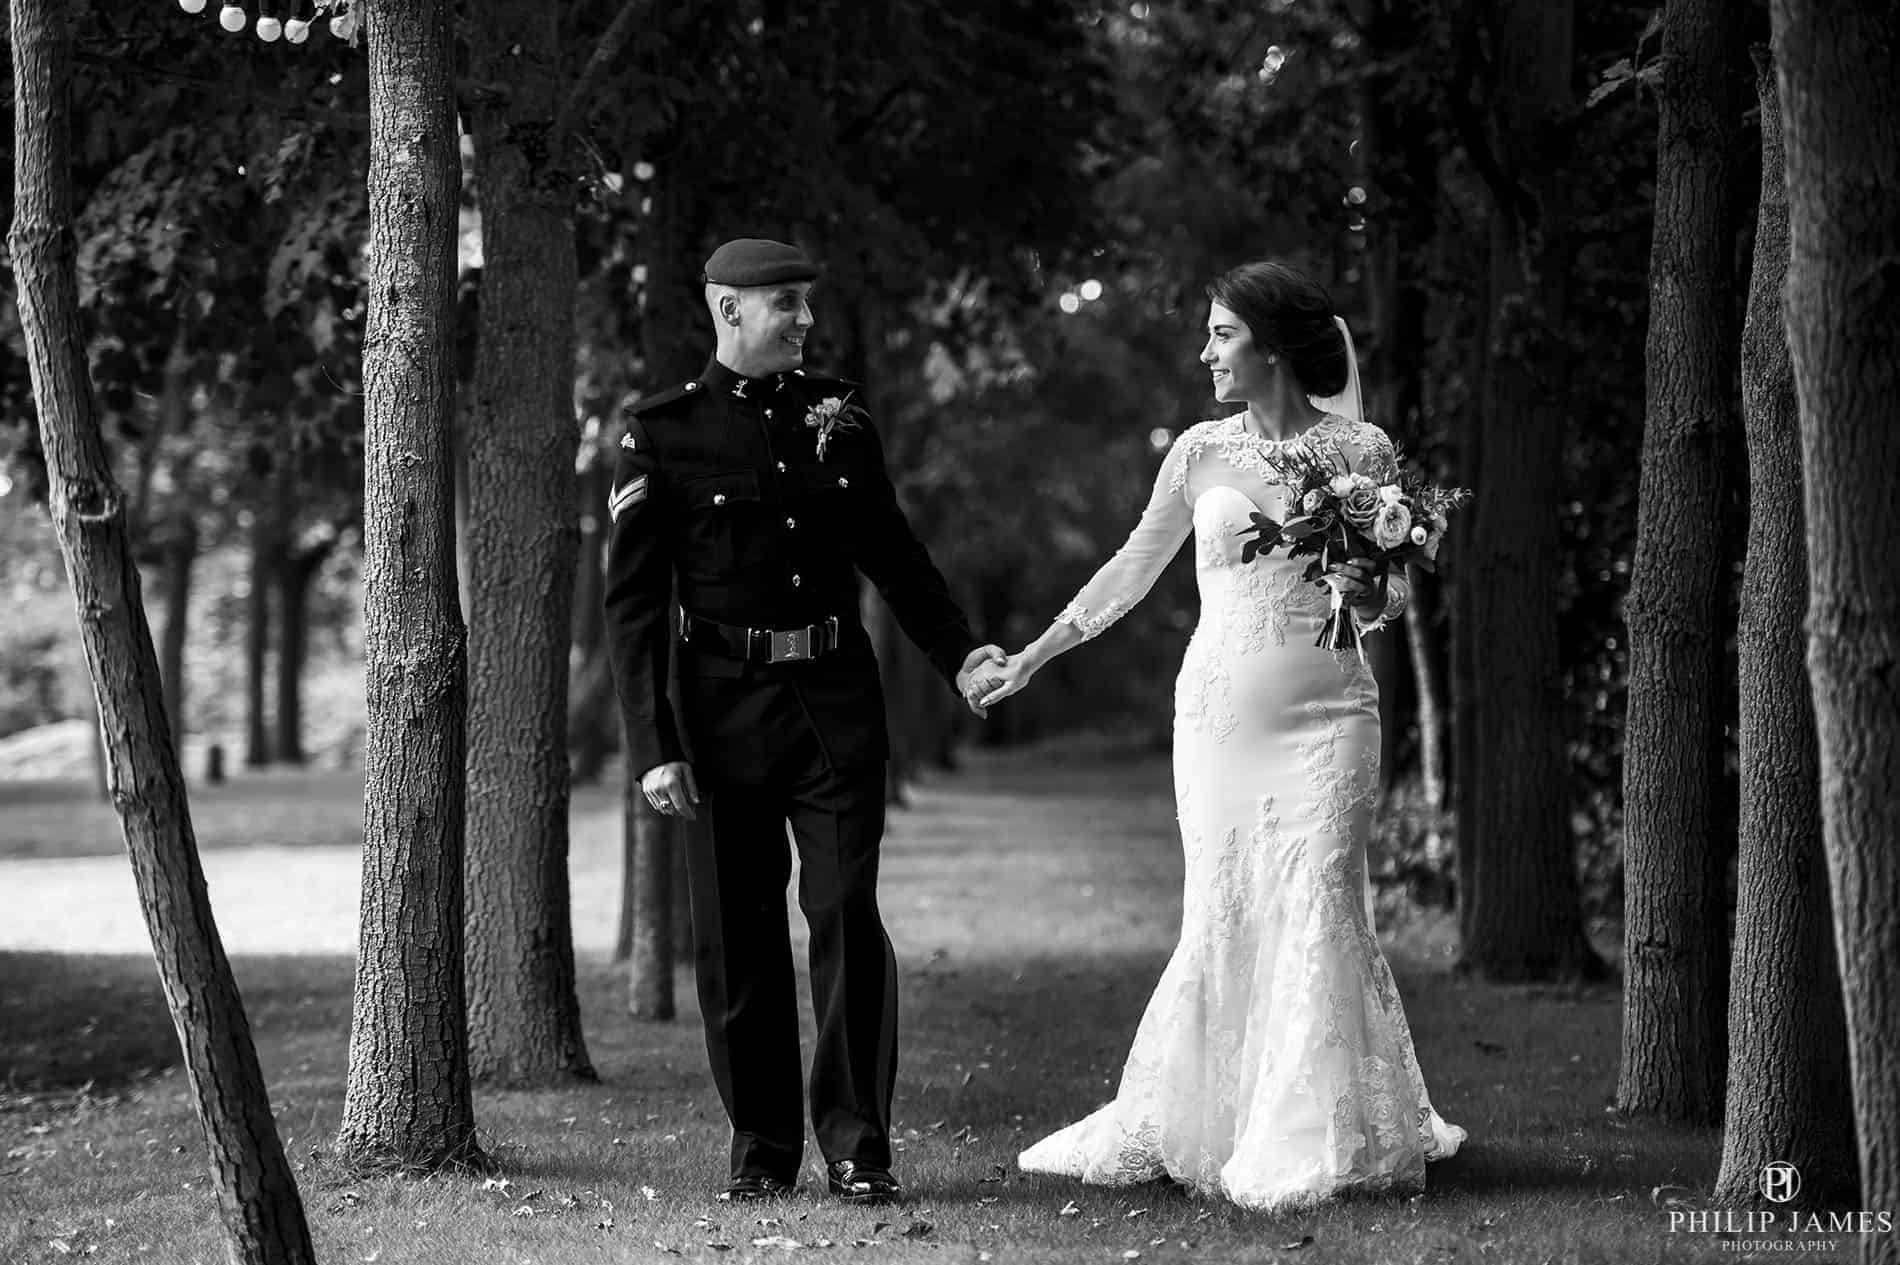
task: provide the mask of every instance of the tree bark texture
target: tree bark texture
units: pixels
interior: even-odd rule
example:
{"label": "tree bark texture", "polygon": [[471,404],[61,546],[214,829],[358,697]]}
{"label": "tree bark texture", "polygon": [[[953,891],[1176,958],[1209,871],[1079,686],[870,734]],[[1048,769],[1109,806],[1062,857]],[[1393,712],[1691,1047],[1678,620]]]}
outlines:
{"label": "tree bark texture", "polygon": [[364,608],[367,698],[365,833],[360,931],[347,1086],[337,1148],[346,1165],[360,1169],[432,1170],[451,1163],[479,1163],[468,1072],[463,950],[463,860],[466,667],[455,571],[449,425],[453,405],[452,310],[458,196],[458,146],[451,104],[451,45],[448,0],[370,0],[365,17],[372,122],[368,193],[370,216],[365,354],[365,464]]}
{"label": "tree bark texture", "polygon": [[635,781],[626,787],[626,893],[631,901],[631,917],[625,919],[629,932],[628,981],[628,1012],[638,1020],[666,1021],[676,1017],[673,859],[683,834],[699,823],[678,824],[650,810]]}
{"label": "tree bark texture", "polygon": [[1647,408],[1640,469],[1637,546],[1625,614],[1629,639],[1629,673],[1624,770],[1625,842],[1624,1002],[1618,1109],[1700,1124],[1720,1119],[1726,1059],[1724,1012],[1726,983],[1725,852],[1716,839],[1727,820],[1721,750],[1726,725],[1727,537],[1738,514],[1728,476],[1736,440],[1734,323],[1730,270],[1734,238],[1732,158],[1739,105],[1731,88],[1739,46],[1739,24],[1728,0],[1667,0],[1662,25],[1662,68],[1647,348]]}
{"label": "tree bark texture", "polygon": [[[1799,408],[1809,568],[1807,659],[1819,740],[1824,838],[1848,1037],[1858,1141],[1862,1207],[1900,1211],[1900,1046],[1892,1039],[1900,1004],[1900,780],[1900,561],[1887,544],[1895,488],[1900,486],[1900,433],[1892,415],[1900,390],[1900,79],[1891,69],[1900,41],[1900,9],[1889,0],[1772,0],[1776,64],[1784,125],[1790,244],[1786,314]],[[1862,1262],[1900,1262],[1900,1234],[1865,1235],[1859,1251]]]}
{"label": "tree bark texture", "polygon": [[1567,767],[1562,735],[1557,648],[1556,580],[1560,559],[1557,513],[1566,416],[1567,351],[1561,336],[1567,301],[1567,210],[1562,162],[1569,145],[1559,121],[1570,110],[1574,14],[1571,0],[1502,0],[1491,7],[1495,81],[1488,125],[1502,172],[1493,185],[1486,355],[1473,477],[1476,496],[1457,569],[1462,581],[1469,693],[1460,703],[1470,758],[1458,761],[1462,967],[1489,979],[1544,979],[1596,972],[1601,966],[1583,935],[1573,841],[1565,813]]}
{"label": "tree bark texture", "polygon": [[508,1084],[545,1084],[594,1074],[583,1039],[576,986],[568,871],[570,778],[567,714],[575,562],[579,535],[574,493],[579,435],[573,402],[576,272],[573,182],[556,122],[562,89],[557,7],[534,0],[487,0],[473,25],[475,76],[472,117],[484,255],[474,401],[468,438],[469,542],[470,667],[468,886],[468,968],[471,1069],[479,1080]]}
{"label": "tree bark texture", "polygon": [[102,721],[109,779],[161,981],[179,1038],[188,1081],[210,1154],[210,1172],[226,1234],[229,1260],[247,1265],[301,1265],[315,1260],[296,1183],[286,1161],[240,997],[217,933],[195,844],[184,780],[167,722],[160,676],[128,539],[125,497],[112,476],[89,377],[78,300],[70,173],[71,7],[60,0],[14,0],[10,7],[15,117],[15,217],[8,240],[49,482],[49,505],[76,600],[79,628]]}
{"label": "tree bark texture", "polygon": [[1726,1204],[1756,1203],[1763,1166],[1774,1161],[1791,1161],[1803,1172],[1802,1199],[1820,1203],[1853,1183],[1853,1145],[1846,1097],[1846,1042],[1831,935],[1819,797],[1819,760],[1811,694],[1803,657],[1808,578],[1799,454],[1788,446],[1800,423],[1781,303],[1788,265],[1788,219],[1783,150],[1773,68],[1764,56],[1758,68],[1762,153],[1762,180],[1746,326],[1741,351],[1743,413],[1750,468],[1750,515],[1739,632],[1740,728],[1740,830],[1724,1144],[1715,1197]]}

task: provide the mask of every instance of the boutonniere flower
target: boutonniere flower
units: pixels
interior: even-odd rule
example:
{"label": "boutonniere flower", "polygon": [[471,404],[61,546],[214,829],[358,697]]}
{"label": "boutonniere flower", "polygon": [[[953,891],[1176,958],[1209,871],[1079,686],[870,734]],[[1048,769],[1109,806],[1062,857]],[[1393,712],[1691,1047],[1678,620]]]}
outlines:
{"label": "boutonniere flower", "polygon": [[809,407],[805,417],[805,426],[816,431],[816,456],[823,462],[832,435],[840,431],[855,430],[867,416],[861,405],[850,402],[850,393],[843,397],[828,397]]}

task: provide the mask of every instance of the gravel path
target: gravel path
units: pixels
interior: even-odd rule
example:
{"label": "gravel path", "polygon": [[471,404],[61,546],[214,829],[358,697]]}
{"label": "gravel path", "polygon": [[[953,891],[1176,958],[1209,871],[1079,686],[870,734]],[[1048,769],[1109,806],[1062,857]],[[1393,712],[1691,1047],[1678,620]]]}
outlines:
{"label": "gravel path", "polygon": [[[360,879],[359,848],[330,846],[213,848],[201,854],[214,914],[227,954],[355,954]],[[123,855],[0,861],[0,949],[117,954],[148,954],[151,950],[128,860]],[[612,948],[619,892],[617,878],[611,882],[575,882],[573,894],[577,951],[605,953]],[[573,863],[578,874],[618,869],[608,849],[611,828],[585,829],[577,819]]]}

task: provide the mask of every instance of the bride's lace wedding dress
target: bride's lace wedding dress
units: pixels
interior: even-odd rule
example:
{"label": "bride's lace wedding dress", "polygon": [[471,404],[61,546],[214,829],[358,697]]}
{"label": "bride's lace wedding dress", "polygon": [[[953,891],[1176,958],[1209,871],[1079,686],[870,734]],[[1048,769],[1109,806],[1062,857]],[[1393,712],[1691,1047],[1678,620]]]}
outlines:
{"label": "bride's lace wedding dress", "polygon": [[[1284,1212],[1344,1192],[1412,1193],[1423,1190],[1425,1162],[1454,1154],[1466,1135],[1431,1109],[1396,986],[1370,925],[1365,868],[1381,745],[1377,682],[1356,652],[1324,652],[1313,644],[1328,607],[1325,591],[1301,580],[1307,561],[1277,555],[1242,563],[1243,532],[1255,510],[1284,522],[1288,508],[1271,464],[1281,445],[1248,431],[1243,414],[1188,429],[1170,450],[1138,527],[1059,618],[1093,638],[1138,602],[1191,533],[1202,609],[1176,684],[1174,775],[1186,869],[1181,937],[1140,1022],[1113,1102],[1024,1151],[1020,1167],[1111,1186],[1167,1177],[1246,1207]],[[1373,426],[1330,415],[1296,441],[1345,468],[1383,476],[1395,463],[1391,442]],[[1403,609],[1404,584],[1395,576],[1383,621]]]}

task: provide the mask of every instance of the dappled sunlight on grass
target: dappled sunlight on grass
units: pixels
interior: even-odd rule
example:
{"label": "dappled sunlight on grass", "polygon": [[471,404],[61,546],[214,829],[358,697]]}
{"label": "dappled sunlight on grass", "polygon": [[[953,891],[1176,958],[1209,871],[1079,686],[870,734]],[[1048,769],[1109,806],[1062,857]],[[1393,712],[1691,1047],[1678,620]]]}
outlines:
{"label": "dappled sunlight on grass", "polygon": [[[709,1198],[725,1179],[727,1131],[709,1081],[689,976],[679,977],[680,1020],[660,1025],[627,1018],[622,972],[595,949],[580,954],[587,1041],[603,1080],[539,1092],[477,1093],[483,1143],[502,1165],[495,1177],[443,1174],[426,1181],[348,1181],[326,1162],[341,1110],[352,966],[346,954],[238,958],[234,961],[323,1261],[418,1263],[775,1260],[787,1241],[863,1261],[1233,1262],[1595,1262],[1732,1260],[1715,1236],[1671,1235],[1651,1193],[1661,1185],[1705,1193],[1716,1171],[1718,1133],[1627,1122],[1605,1111],[1615,1086],[1619,1000],[1614,990],[1482,986],[1400,956],[1394,960],[1435,1105],[1473,1136],[1461,1155],[1430,1170],[1430,1193],[1419,1200],[1348,1200],[1300,1217],[1265,1218],[1161,1184],[1109,1191],[1015,1171],[1020,1148],[1108,1099],[1139,1015],[1177,934],[1180,870],[1165,763],[1028,768],[979,759],[965,773],[918,788],[912,809],[892,815],[883,900],[902,968],[903,1039],[896,1110],[897,1167],[912,1196],[902,1209],[851,1209],[824,1198],[814,1153],[797,1196],[778,1205],[731,1209]],[[178,1072],[148,1073],[177,1059],[149,960],[0,954],[0,1053],[11,1088],[0,1117],[6,1159],[0,1261],[55,1260],[54,1239],[100,1260],[221,1261],[198,1131]],[[575,889],[617,889],[619,791],[586,788],[575,803]]]}

